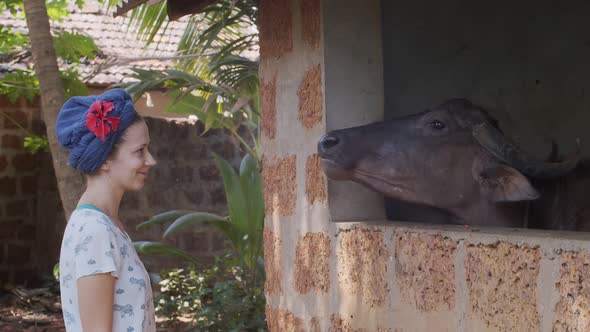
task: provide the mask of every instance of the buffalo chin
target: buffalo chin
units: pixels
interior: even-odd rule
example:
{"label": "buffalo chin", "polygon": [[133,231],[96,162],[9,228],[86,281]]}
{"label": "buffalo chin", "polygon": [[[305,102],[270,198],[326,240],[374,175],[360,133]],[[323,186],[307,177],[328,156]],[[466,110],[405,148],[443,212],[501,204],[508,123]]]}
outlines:
{"label": "buffalo chin", "polygon": [[384,180],[376,177],[368,176],[366,174],[362,173],[355,172],[350,180],[361,184],[389,198],[416,203],[421,203],[411,198],[413,191],[406,187],[394,184]]}
{"label": "buffalo chin", "polygon": [[328,178],[335,180],[352,180],[352,172],[344,168],[339,164],[333,160],[321,158],[324,171]]}

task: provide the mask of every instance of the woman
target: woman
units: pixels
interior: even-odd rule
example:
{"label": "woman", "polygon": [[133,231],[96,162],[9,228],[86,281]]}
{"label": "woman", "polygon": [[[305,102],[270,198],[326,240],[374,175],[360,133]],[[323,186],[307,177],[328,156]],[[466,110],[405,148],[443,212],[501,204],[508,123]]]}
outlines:
{"label": "woman", "polygon": [[83,173],[87,181],[87,187],[69,220],[64,233],[60,257],[60,283],[62,307],[67,331],[120,331],[125,332],[156,331],[152,296],[149,277],[132,244],[118,215],[120,203],[124,192],[142,189],[148,172],[156,163],[148,149],[150,140],[147,125],[136,111],[130,96],[124,90],[114,89],[97,96],[73,97],[64,104],[59,114],[56,126],[59,143],[69,150],[69,165]]}

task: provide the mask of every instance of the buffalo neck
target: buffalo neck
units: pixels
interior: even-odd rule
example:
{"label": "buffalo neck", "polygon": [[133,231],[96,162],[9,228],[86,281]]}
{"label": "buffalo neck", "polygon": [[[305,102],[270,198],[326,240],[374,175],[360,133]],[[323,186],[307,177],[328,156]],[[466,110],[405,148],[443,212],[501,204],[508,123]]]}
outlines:
{"label": "buffalo neck", "polygon": [[479,226],[510,227],[521,228],[527,226],[528,221],[527,202],[513,202],[507,203],[501,202],[493,202],[482,199],[469,206],[451,212],[457,216],[461,223],[466,225]]}

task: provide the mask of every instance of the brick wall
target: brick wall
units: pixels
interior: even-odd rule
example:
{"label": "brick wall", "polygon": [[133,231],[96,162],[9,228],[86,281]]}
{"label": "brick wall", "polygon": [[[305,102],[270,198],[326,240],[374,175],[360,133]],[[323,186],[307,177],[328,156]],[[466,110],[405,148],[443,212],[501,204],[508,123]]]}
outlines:
{"label": "brick wall", "polygon": [[44,177],[44,170],[52,166],[47,153],[29,154],[23,147],[24,136],[29,132],[36,134],[42,134],[44,129],[40,120],[39,105],[39,100],[31,102],[22,99],[13,104],[0,95],[0,163],[0,262],[0,280],[24,281],[37,278],[29,278],[38,275],[34,272],[43,258],[37,255],[45,252],[49,243],[46,238],[41,239],[38,235],[48,233],[38,233],[39,209],[43,205],[42,211],[47,211],[43,215],[43,219],[48,221],[47,225],[55,224],[59,206],[50,194],[44,201],[39,199],[43,192],[55,190],[55,180],[51,181],[42,187],[38,186],[40,179]]}
{"label": "brick wall", "polygon": [[[4,116],[0,116],[0,285],[4,282],[24,284],[34,284],[50,273],[52,266],[57,262],[65,222],[51,160],[50,153],[29,154],[23,147],[24,130],[10,121]],[[164,227],[156,227],[139,232],[134,229],[136,225],[157,213],[174,209],[187,209],[220,213],[224,213],[226,206],[222,182],[213,160],[211,151],[218,153],[237,165],[241,157],[236,143],[229,134],[220,130],[212,130],[202,136],[202,125],[182,119],[149,118],[149,113],[144,111],[152,140],[151,149],[158,163],[149,176],[143,191],[125,194],[120,213],[133,240],[159,240]],[[169,241],[205,260],[209,261],[224,248],[223,237],[212,228],[203,227],[198,230],[174,237]],[[37,134],[45,134],[45,128],[40,120],[39,101],[29,102],[21,99],[14,105],[0,95],[0,110],[27,130]],[[155,271],[181,262],[161,257],[144,257],[148,270]]]}

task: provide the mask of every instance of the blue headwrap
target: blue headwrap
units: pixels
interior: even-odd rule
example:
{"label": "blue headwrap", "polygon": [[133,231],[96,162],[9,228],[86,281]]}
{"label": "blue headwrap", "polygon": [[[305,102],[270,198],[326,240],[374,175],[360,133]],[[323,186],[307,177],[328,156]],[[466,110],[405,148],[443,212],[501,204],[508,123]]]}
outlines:
{"label": "blue headwrap", "polygon": [[78,96],[70,98],[63,106],[58,116],[56,127],[57,138],[60,144],[69,150],[69,162],[70,166],[84,173],[95,173],[108,157],[114,145],[118,141],[125,129],[135,122],[138,116],[131,97],[128,93],[120,89],[113,89],[96,96]]}

